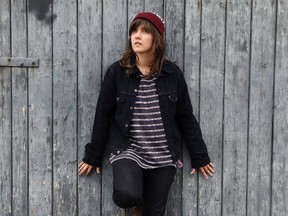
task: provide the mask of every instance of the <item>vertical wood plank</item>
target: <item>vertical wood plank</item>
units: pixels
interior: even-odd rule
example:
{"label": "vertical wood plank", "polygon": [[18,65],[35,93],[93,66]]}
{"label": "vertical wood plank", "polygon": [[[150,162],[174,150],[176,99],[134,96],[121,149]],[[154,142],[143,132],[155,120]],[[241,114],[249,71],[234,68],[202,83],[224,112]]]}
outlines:
{"label": "vertical wood plank", "polygon": [[[200,60],[200,35],[201,13],[201,2],[198,0],[191,1],[185,1],[185,25],[184,66],[184,73],[188,88],[193,109],[194,115],[198,120],[199,114],[199,88],[200,88],[199,84]],[[186,148],[184,148],[183,153],[183,174],[182,197],[182,216],[197,216],[197,199],[198,191],[197,176],[190,176],[191,168],[191,160]]]}
{"label": "vertical wood plank", "polygon": [[106,38],[103,41],[103,75],[111,64],[115,61],[119,60],[124,49],[126,45],[127,37],[127,2],[124,0],[117,1],[107,0],[103,2],[103,38]]}
{"label": "vertical wood plank", "polygon": [[[184,2],[176,1],[174,0],[164,1],[165,9],[165,24],[166,26],[165,33],[167,53],[171,61],[174,61],[182,70],[183,68],[183,63],[184,33]],[[177,16],[173,16],[173,14],[178,14]]]}
{"label": "vertical wood plank", "polygon": [[132,20],[139,12],[143,12],[145,7],[145,1],[141,0],[128,0],[128,15],[127,22],[128,26],[127,24],[127,28],[129,31],[129,26]]}
{"label": "vertical wood plank", "polygon": [[[13,195],[12,197],[13,215],[28,215],[28,174],[28,141],[27,104],[27,68],[12,68],[12,151],[12,173],[13,177],[12,188]],[[26,1],[17,2],[14,0],[11,3],[11,24],[12,46],[12,56],[16,56],[27,57],[27,45],[26,6]]]}
{"label": "vertical wood plank", "polygon": [[249,136],[248,159],[248,183],[247,206],[247,215],[270,215],[271,169],[272,114],[273,106],[273,81],[274,59],[274,47],[275,25],[275,1],[271,0],[257,0],[253,2],[252,30],[251,57],[250,101]]}
{"label": "vertical wood plank", "polygon": [[[123,51],[125,47],[127,39],[127,1],[121,0],[122,1],[104,0],[103,3],[103,38],[106,38],[103,41],[103,61],[102,59],[103,67],[103,76],[107,69],[112,63],[120,58]],[[108,153],[104,158],[103,164],[102,179],[102,216],[121,215],[121,209],[114,204],[112,200],[112,189],[113,191],[112,182],[112,170],[111,165],[108,159],[109,155]]]}
{"label": "vertical wood plank", "polygon": [[201,44],[201,62],[200,85],[200,126],[202,130],[204,140],[207,146],[209,155],[211,160],[215,166],[216,173],[208,181],[204,179],[202,175],[199,176],[199,198],[198,215],[221,215],[221,185],[222,179],[221,172],[222,166],[223,122],[223,89],[224,79],[225,39],[225,0],[210,1],[206,0],[202,4],[202,21]]}
{"label": "vertical wood plank", "polygon": [[163,19],[164,17],[164,0],[156,0],[158,1],[152,0],[145,0],[144,10],[148,12],[151,12],[159,14]]}
{"label": "vertical wood plank", "polygon": [[[78,60],[79,64],[78,69],[78,164],[84,156],[85,144],[91,141],[91,136],[96,104],[98,97],[98,91],[101,83],[102,39],[102,2],[100,1],[93,2],[89,1],[78,1],[79,8],[78,13],[79,20],[78,25]],[[78,192],[79,196],[78,205],[79,210],[78,215],[101,215],[101,175],[96,175],[95,169],[89,177],[84,175],[79,178]]]}
{"label": "vertical wood plank", "polygon": [[[11,116],[11,99],[11,69],[6,67],[0,67],[0,147],[1,151],[0,164],[0,215],[6,216],[11,215],[12,211],[12,189],[11,191],[12,183],[12,162],[11,147],[12,139],[11,128],[12,130],[11,121],[12,121]],[[5,0],[0,0],[0,32],[1,30],[0,39],[0,56],[11,56],[11,52],[10,47],[11,43],[10,26],[10,2]]]}
{"label": "vertical wood plank", "polygon": [[245,1],[233,0],[228,2],[227,9],[227,26],[226,30],[227,34],[226,45],[225,85],[225,97],[224,105],[225,107],[224,126],[225,134],[224,132],[223,179],[223,215],[245,215],[246,213],[247,166],[247,160],[248,112],[249,106],[248,102],[249,88],[249,64],[250,42],[250,19],[251,1]]}
{"label": "vertical wood plank", "polygon": [[274,123],[273,151],[272,184],[272,216],[283,216],[288,215],[288,209],[287,204],[288,200],[287,196],[288,186],[288,165],[287,161],[288,143],[288,94],[287,96],[288,88],[288,58],[287,54],[288,46],[288,37],[287,39],[288,31],[288,16],[287,12],[288,8],[288,2],[284,0],[278,0],[277,27],[276,45],[275,86],[275,91],[274,95],[275,99],[274,103]]}
{"label": "vertical wood plank", "polygon": [[50,0],[42,1],[40,6],[37,0],[28,0],[28,56],[40,58],[40,63],[39,68],[32,68],[28,69],[28,77],[29,83],[28,87],[29,107],[29,111],[28,115],[29,119],[29,215],[52,215],[52,141],[52,69],[52,8]]}
{"label": "vertical wood plank", "polygon": [[[166,27],[165,31],[166,39],[166,46],[168,55],[172,61],[176,62],[177,65],[183,70],[183,54],[184,54],[183,50],[184,46],[183,47],[184,41],[184,1],[169,0],[164,2],[165,14],[166,15],[165,20]],[[178,169],[172,185],[170,191],[167,205],[166,210],[166,215],[182,215],[182,175],[183,171],[182,169]],[[177,16],[173,16],[173,14],[177,14]]]}
{"label": "vertical wood plank", "polygon": [[53,2],[53,11],[57,16],[53,24],[53,110],[53,181],[53,185],[54,189],[53,194],[53,215],[76,215],[77,209],[77,134],[77,105],[77,55],[77,1],[57,0]]}

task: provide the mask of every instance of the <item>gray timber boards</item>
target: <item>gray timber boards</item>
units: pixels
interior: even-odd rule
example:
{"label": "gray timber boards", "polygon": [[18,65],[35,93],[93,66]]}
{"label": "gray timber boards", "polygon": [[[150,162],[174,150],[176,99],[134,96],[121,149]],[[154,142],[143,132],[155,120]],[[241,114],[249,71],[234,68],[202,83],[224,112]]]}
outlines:
{"label": "gray timber boards", "polygon": [[[273,0],[258,0],[253,2],[252,9],[253,11],[251,31],[252,31],[251,46],[250,89],[249,104],[250,102],[249,135],[248,158],[248,167],[247,171],[249,176],[247,184],[247,215],[252,215],[255,211],[260,215],[266,216],[270,215],[270,206],[271,198],[270,194],[271,190],[271,169],[272,164],[271,158],[272,148],[271,144],[273,129],[272,119],[273,117],[273,91],[274,63],[275,53],[270,51],[275,49],[275,32],[276,28],[275,24],[276,12],[276,4],[273,4]],[[263,167],[262,170],[258,168]]]}
{"label": "gray timber boards", "polygon": [[[28,68],[28,103],[29,111],[28,115],[29,129],[28,133],[29,137],[29,141],[28,145],[29,153],[28,157],[29,161],[28,173],[29,177],[29,194],[28,198],[29,206],[29,215],[53,215],[53,204],[57,200],[53,198],[53,178],[54,174],[53,167],[53,126],[55,122],[53,119],[53,74],[52,61],[53,51],[52,38],[53,32],[52,25],[45,22],[41,19],[52,14],[52,8],[51,1],[47,0],[47,13],[39,18],[32,13],[28,13],[28,56],[36,56],[40,58],[40,63],[39,68]],[[27,10],[30,11],[36,6],[32,1],[28,1],[28,6]]]}
{"label": "gray timber boards", "polygon": [[[164,2],[164,8],[165,22],[167,26],[178,26],[178,28],[166,28],[165,37],[166,37],[167,51],[169,54],[169,58],[176,63],[183,71],[183,59],[184,37],[183,39],[184,31],[184,1],[173,1],[169,0]],[[181,211],[182,201],[181,197],[182,189],[182,181],[183,169],[178,169],[175,176],[174,181],[170,190],[170,194],[169,198],[170,202],[167,203],[167,211],[166,215],[181,215]],[[174,16],[171,14],[177,14],[177,16]],[[170,13],[172,16],[169,16]]]}
{"label": "gray timber boards", "polygon": [[[28,165],[28,124],[27,106],[28,98],[28,89],[27,68],[12,68],[12,85],[11,89],[12,93],[12,161],[12,177],[13,175],[12,184],[12,214],[15,215],[28,214],[28,189],[29,187],[27,171]],[[20,3],[11,2],[11,32],[12,56],[27,56],[27,28],[26,24],[27,14],[20,11],[26,10],[26,5],[24,1],[18,2]],[[11,63],[13,63],[13,59],[11,59]]]}
{"label": "gray timber boards", "polygon": [[[78,4],[78,69],[78,103],[77,109],[78,115],[78,160],[77,164],[82,160],[84,153],[84,145],[91,141],[91,133],[93,125],[96,103],[101,83],[101,74],[102,68],[101,64],[102,60],[102,1],[97,1],[95,5],[88,1],[80,1]],[[85,175],[78,179],[78,215],[99,215],[101,211],[101,175],[97,175],[94,170],[91,175],[87,177]]]}
{"label": "gray timber boards", "polygon": [[[190,98],[192,103],[194,114],[199,122],[199,104],[200,84],[199,80],[200,76],[200,58],[201,50],[200,43],[201,11],[201,4],[197,4],[197,2],[190,1],[186,1],[185,6],[185,25],[184,38],[185,36],[184,57],[183,55],[184,64],[183,68],[185,77],[190,95]],[[187,165],[191,163],[186,148],[183,148],[183,161],[184,165],[183,170],[182,197],[182,215],[196,216],[198,208],[197,196],[198,192],[198,179],[196,175],[192,177],[190,174],[191,170],[191,166]]]}
{"label": "gray timber boards", "polygon": [[[225,62],[225,1],[221,0],[214,1],[203,1],[202,4],[201,26],[200,33],[201,46],[200,67],[199,83],[200,87],[199,94],[199,117],[200,123],[210,156],[213,161],[216,168],[214,177],[208,181],[203,181],[203,177],[199,179],[199,186],[198,215],[221,215],[221,193],[223,189],[221,183],[223,180],[221,173],[223,161],[223,125],[224,108],[223,106],[224,96]],[[227,215],[233,215],[232,213]]]}
{"label": "gray timber boards", "polygon": [[[11,68],[5,67],[0,67],[0,148],[1,152],[0,161],[0,215],[6,216],[11,215],[12,207],[12,166],[12,145],[11,147],[12,139],[12,109],[11,80],[12,76],[11,72]],[[0,56],[11,56],[11,37],[10,10],[11,6],[8,1],[0,1]]]}
{"label": "gray timber boards", "polygon": [[288,110],[287,112],[288,104],[288,57],[287,53],[288,47],[288,16],[287,12],[288,8],[288,1],[282,0],[278,1],[277,14],[276,38],[274,39],[276,42],[275,54],[274,89],[274,115],[272,156],[272,195],[272,207],[271,214],[284,216],[288,215],[288,208],[287,204],[288,200],[288,185],[288,163],[287,159],[288,151]]}
{"label": "gray timber boards", "polygon": [[141,11],[153,11],[163,16],[166,23],[166,38],[168,59],[176,62],[184,73],[196,117],[199,121],[210,156],[216,167],[215,176],[206,182],[200,174],[191,175],[190,159],[183,145],[183,168],[178,170],[169,195],[166,216],[221,216],[241,215],[288,216],[287,200],[288,182],[287,169],[288,121],[287,117],[288,97],[288,39],[288,0],[188,0],[184,1],[174,0],[71,0],[32,0],[14,1],[0,0],[0,212],[1,216],[32,215],[69,216],[73,215],[120,216],[124,212],[112,202],[112,169],[106,152],[101,176],[94,171],[90,176],[78,176],[77,167],[83,157],[85,144],[90,142],[96,104],[102,80],[109,65],[120,58],[128,37],[128,26],[135,14]]}
{"label": "gray timber boards", "polygon": [[[127,6],[126,1],[121,1],[107,0],[103,2],[103,17],[109,17],[109,19],[103,19],[103,51],[102,66],[103,64],[102,73],[102,78],[104,78],[104,75],[110,64],[119,59],[121,53],[124,49],[126,44],[127,36]],[[112,200],[112,192],[113,188],[112,183],[112,168],[108,160],[109,154],[107,153],[105,158],[107,159],[103,162],[102,179],[102,208],[101,212],[103,216],[117,215],[121,215],[121,209],[116,206],[115,205]]]}
{"label": "gray timber boards", "polygon": [[53,215],[76,215],[78,210],[77,207],[77,181],[78,177],[77,172],[77,92],[77,76],[78,72],[77,65],[77,17],[77,0],[66,1],[62,0],[57,0],[53,2],[53,11],[57,16],[53,23],[53,211]]}
{"label": "gray timber boards", "polygon": [[224,117],[223,170],[223,215],[245,215],[246,211],[247,173],[247,158],[248,136],[249,100],[249,73],[250,39],[250,26],[251,2],[240,2],[236,0],[230,0],[227,6],[226,41],[225,70],[224,111]]}

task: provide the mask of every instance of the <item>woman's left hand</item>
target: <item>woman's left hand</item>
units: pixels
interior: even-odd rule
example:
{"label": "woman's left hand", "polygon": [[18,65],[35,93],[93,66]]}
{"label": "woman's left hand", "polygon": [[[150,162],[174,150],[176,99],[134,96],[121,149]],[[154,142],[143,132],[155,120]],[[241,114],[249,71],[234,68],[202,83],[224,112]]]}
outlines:
{"label": "woman's left hand", "polygon": [[[208,179],[208,176],[212,177],[215,171],[214,172],[214,167],[213,163],[210,162],[210,163],[204,166],[199,168],[200,171],[205,178],[206,179]],[[191,172],[192,176],[196,171],[196,169],[194,168],[192,168]]]}

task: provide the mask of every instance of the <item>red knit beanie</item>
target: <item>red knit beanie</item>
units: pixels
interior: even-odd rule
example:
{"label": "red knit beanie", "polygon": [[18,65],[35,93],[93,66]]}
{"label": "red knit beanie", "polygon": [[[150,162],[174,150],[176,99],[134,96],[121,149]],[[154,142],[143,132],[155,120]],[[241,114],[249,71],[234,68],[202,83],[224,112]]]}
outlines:
{"label": "red knit beanie", "polygon": [[163,19],[157,14],[149,12],[143,12],[138,14],[137,14],[133,20],[133,21],[139,19],[144,19],[148,21],[155,26],[158,31],[163,37],[165,28]]}

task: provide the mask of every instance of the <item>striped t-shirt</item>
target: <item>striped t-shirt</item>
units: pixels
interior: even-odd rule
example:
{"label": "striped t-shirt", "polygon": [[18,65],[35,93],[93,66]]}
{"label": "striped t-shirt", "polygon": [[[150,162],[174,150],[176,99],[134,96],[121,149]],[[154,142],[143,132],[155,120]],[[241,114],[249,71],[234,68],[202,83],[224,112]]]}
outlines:
{"label": "striped t-shirt", "polygon": [[138,163],[139,166],[145,169],[157,168],[167,166],[176,166],[176,164],[173,164],[172,157],[169,151],[160,111],[158,95],[156,91],[156,85],[155,81],[157,77],[153,76],[148,78],[141,77],[139,88],[137,95],[132,118],[128,132],[128,138],[130,146],[128,149],[117,155],[111,154],[110,158],[110,162],[112,163],[117,160],[125,158],[133,160]]}

